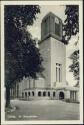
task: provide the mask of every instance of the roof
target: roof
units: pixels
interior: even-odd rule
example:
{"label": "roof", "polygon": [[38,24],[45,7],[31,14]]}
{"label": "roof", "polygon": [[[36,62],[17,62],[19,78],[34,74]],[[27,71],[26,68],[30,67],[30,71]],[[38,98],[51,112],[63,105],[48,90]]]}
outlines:
{"label": "roof", "polygon": [[63,20],[54,14],[55,13],[50,12],[46,14],[42,20],[43,21],[44,20],[49,16],[57,17],[58,19],[62,21]]}

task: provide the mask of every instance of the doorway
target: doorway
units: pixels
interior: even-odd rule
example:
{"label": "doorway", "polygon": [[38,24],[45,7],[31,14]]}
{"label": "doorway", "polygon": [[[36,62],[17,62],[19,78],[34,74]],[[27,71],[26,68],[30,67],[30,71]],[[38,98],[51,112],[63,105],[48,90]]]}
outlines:
{"label": "doorway", "polygon": [[60,100],[64,99],[64,92],[60,92],[59,94],[59,98]]}

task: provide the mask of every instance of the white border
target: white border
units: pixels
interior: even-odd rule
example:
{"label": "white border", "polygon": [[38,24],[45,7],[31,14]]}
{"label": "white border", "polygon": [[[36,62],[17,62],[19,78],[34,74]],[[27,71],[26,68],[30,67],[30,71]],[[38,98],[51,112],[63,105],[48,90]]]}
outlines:
{"label": "white border", "polygon": [[[83,9],[82,4],[83,4],[82,2],[84,1],[70,1],[66,0],[68,1],[44,1],[46,2],[42,1],[1,1],[1,123],[6,125],[8,124],[12,124],[10,125],[15,124],[69,124],[67,123],[72,124],[82,124],[83,122],[83,38],[82,40],[83,36],[83,21],[82,23],[83,18],[82,17],[83,13]],[[79,39],[80,43],[79,41],[80,57],[80,84],[81,82],[80,87],[80,98],[81,96],[80,101],[80,120],[60,120],[44,121],[38,120],[40,121],[5,121],[5,117],[4,106],[5,102],[4,93],[5,89],[4,91],[4,5],[24,5],[22,4],[27,5],[32,4],[37,5],[35,4],[44,5],[65,5],[69,4],[67,5],[71,4],[73,5],[75,4],[79,5]]]}

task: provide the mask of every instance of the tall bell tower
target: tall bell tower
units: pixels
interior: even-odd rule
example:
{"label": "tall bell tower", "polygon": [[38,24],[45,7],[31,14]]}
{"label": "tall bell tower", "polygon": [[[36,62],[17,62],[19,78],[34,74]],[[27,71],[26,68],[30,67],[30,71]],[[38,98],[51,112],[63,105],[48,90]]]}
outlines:
{"label": "tall bell tower", "polygon": [[43,19],[41,25],[41,40],[39,44],[40,48],[40,51],[42,55],[44,61],[43,62],[43,66],[45,69],[43,73],[45,77],[45,87],[48,88],[56,88],[58,86],[65,84],[66,80],[66,47],[62,41],[62,20],[54,14],[50,12],[50,13],[47,14]]}
{"label": "tall bell tower", "polygon": [[49,37],[50,36],[51,36],[60,41],[62,40],[62,20],[58,17],[52,13],[51,12],[47,14],[43,19],[41,25],[41,40],[43,40]]}

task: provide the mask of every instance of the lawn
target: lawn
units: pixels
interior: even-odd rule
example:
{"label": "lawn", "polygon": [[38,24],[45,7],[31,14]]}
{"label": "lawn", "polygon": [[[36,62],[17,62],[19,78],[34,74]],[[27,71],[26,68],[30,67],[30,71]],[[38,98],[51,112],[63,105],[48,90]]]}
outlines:
{"label": "lawn", "polygon": [[16,100],[11,100],[11,104],[12,106],[16,106],[16,110],[11,112],[6,113],[6,120],[79,120],[79,104],[73,103],[67,103],[63,101],[59,100],[34,100],[30,101]]}

